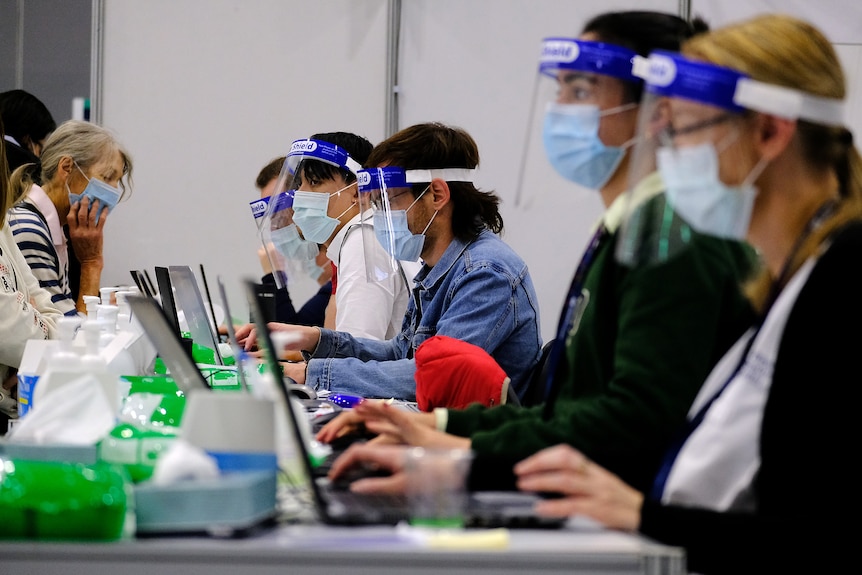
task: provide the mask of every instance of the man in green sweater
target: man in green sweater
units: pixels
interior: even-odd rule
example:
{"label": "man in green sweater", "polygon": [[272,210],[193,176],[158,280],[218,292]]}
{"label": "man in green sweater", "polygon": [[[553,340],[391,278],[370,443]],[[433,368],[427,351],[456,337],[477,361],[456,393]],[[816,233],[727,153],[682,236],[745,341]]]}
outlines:
{"label": "man in green sweater", "polygon": [[[621,239],[620,227],[629,207],[624,193],[630,181],[630,145],[636,132],[641,83],[632,73],[632,62],[656,49],[674,50],[699,27],[670,15],[646,12],[607,13],[590,20],[579,39],[546,39],[540,70],[557,81],[557,101],[546,111],[544,135],[547,158],[558,172],[573,183],[599,190],[606,209],[575,274],[547,368],[551,373],[545,405],[528,408],[509,405],[410,414],[370,401],[322,430],[318,438],[329,442],[361,418],[368,429],[392,441],[412,445],[472,449],[476,456],[470,483],[474,489],[496,489],[513,486],[512,464],[544,448],[561,443],[569,443],[631,485],[647,488],[669,443],[711,367],[750,323],[753,315],[739,288],[753,264],[753,253],[746,245],[692,234],[684,250],[658,265],[624,266],[616,257]],[[403,481],[397,450],[370,444],[351,447],[332,467],[334,478],[359,461],[376,463],[395,472],[391,477],[358,480],[351,487],[357,491],[399,491]],[[654,174],[638,183],[635,194],[645,210],[665,210],[673,226],[682,226],[663,201],[661,180]]]}

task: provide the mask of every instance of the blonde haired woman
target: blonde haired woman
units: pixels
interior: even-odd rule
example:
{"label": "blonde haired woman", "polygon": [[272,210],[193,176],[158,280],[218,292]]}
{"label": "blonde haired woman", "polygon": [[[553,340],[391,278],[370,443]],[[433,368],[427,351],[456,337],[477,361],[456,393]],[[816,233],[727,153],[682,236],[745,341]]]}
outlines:
{"label": "blonde haired woman", "polygon": [[550,515],[586,514],[611,527],[639,531],[665,543],[686,547],[689,568],[698,572],[814,572],[831,572],[832,563],[847,563],[851,552],[834,530],[859,516],[855,471],[858,431],[850,431],[858,407],[860,334],[862,323],[862,161],[842,120],[845,79],[834,50],[824,36],[809,24],[787,16],[767,15],[697,37],[684,44],[683,55],[652,54],[648,96],[664,102],[669,115],[657,159],[671,204],[692,226],[711,235],[745,237],[761,252],[764,272],[747,290],[760,312],[760,319],[715,367],[690,410],[688,424],[670,448],[650,493],[639,493],[570,447],[558,446],[541,452],[516,466],[520,489],[563,493],[563,498],[543,502],[539,510]]}
{"label": "blonde haired woman", "polygon": [[[23,198],[8,212],[9,223],[21,251],[43,288],[49,291],[56,306],[67,315],[86,312],[83,295],[98,295],[103,264],[103,235],[108,213],[131,187],[132,160],[129,154],[110,131],[93,123],[73,120],[61,124],[45,141],[41,158],[41,187],[29,181],[24,167],[16,170],[12,179],[18,196]],[[63,228],[67,223],[74,255],[81,264],[79,287],[75,298],[70,287],[69,266],[70,255]]]}
{"label": "blonde haired woman", "polygon": [[2,121],[0,123],[0,209],[0,296],[0,392],[0,436],[6,433],[8,419],[17,417],[17,402],[12,391],[16,383],[16,371],[20,364],[27,339],[48,339],[53,335],[57,320],[62,313],[51,304],[51,295],[41,288],[20,252],[5,219],[6,211],[10,202],[10,190],[4,145]]}

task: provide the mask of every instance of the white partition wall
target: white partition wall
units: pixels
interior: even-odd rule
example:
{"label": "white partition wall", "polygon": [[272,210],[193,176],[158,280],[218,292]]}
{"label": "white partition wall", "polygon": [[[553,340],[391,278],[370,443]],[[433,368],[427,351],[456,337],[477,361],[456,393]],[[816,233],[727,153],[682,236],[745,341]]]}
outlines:
{"label": "white partition wall", "polygon": [[[134,156],[134,195],[114,211],[106,227],[104,284],[129,283],[128,270],[163,265],[205,265],[209,279],[222,274],[238,313],[245,313],[238,282],[243,276],[261,277],[256,248],[260,245],[247,203],[257,198],[254,181],[260,168],[272,158],[286,153],[292,140],[325,131],[351,131],[378,142],[383,136],[386,23],[386,0],[329,0],[321,3],[296,0],[150,0],[143,2],[104,0],[104,47],[100,111],[103,124],[115,130]],[[292,287],[297,303],[302,303],[318,286],[305,278]]]}
{"label": "white partition wall", "polygon": [[691,14],[704,17],[714,27],[718,27],[763,13],[786,13],[805,19],[819,28],[834,45],[844,69],[848,84],[847,109],[847,125],[854,134],[857,147],[862,143],[862,24],[862,2],[846,0],[819,0],[815,2],[808,0],[691,0]]}
{"label": "white partition wall", "polygon": [[[247,204],[256,197],[254,178],[266,161],[285,152],[291,140],[321,131],[342,130],[363,134],[375,143],[385,137],[389,0],[158,0],[96,0],[102,11],[102,71],[97,104],[102,123],[117,131],[135,159],[135,194],[112,214],[107,226],[105,284],[128,283],[128,270],[163,265],[205,265],[209,276],[222,275],[240,310],[239,277],[260,275],[255,230]],[[529,183],[543,198],[527,209],[513,205],[524,150],[540,40],[549,35],[576,35],[587,20],[601,12],[624,9],[653,9],[676,13],[687,3],[671,0],[402,0],[398,75],[399,127],[425,121],[439,121],[464,127],[477,140],[481,155],[479,187],[496,190],[503,200],[504,237],[529,263],[538,293],[545,339],[552,337],[565,290],[601,206],[597,194],[561,180],[544,162],[541,148],[528,150],[540,175]],[[704,16],[713,27],[763,11],[783,10],[811,18],[835,41],[849,74],[853,103],[850,124],[862,135],[862,113],[858,106],[862,60],[862,4],[846,0],[691,0],[691,14]],[[290,287],[296,303],[302,303],[317,287],[308,279]]]}

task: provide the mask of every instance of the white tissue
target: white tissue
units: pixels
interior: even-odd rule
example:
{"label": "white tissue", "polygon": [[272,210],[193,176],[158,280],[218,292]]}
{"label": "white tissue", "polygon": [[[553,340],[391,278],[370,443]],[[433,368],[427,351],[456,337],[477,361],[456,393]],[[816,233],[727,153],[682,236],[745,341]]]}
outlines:
{"label": "white tissue", "polygon": [[182,480],[195,479],[211,479],[219,476],[219,470],[215,459],[207,454],[201,449],[192,445],[181,439],[177,439],[161,457],[156,462],[151,482],[156,485],[168,485]]}
{"label": "white tissue", "polygon": [[115,409],[108,401],[97,378],[89,374],[83,375],[65,384],[59,392],[45,395],[38,404],[38,408],[27,413],[13,428],[6,437],[12,442],[45,444],[52,443],[78,445],[94,445],[106,436],[116,425]]}

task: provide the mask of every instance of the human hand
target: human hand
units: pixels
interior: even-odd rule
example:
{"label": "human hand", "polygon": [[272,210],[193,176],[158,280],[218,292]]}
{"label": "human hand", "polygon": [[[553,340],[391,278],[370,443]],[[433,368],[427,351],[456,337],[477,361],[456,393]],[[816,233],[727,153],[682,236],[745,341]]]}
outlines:
{"label": "human hand", "polygon": [[238,345],[242,347],[244,351],[251,351],[255,349],[256,345],[256,331],[253,323],[249,323],[242,326],[235,328],[235,333]]}
{"label": "human hand", "polygon": [[283,375],[288,377],[298,384],[305,384],[306,378],[306,372],[307,364],[304,362],[281,362]]}
{"label": "human hand", "polygon": [[102,263],[103,245],[103,230],[109,212],[104,209],[97,224],[96,219],[99,212],[99,200],[95,199],[90,205],[90,197],[84,196],[80,201],[72,204],[67,217],[70,239],[75,254],[82,264],[89,263]]}
{"label": "human hand", "polygon": [[359,493],[376,493],[405,494],[407,481],[404,471],[404,463],[407,446],[377,445],[355,443],[334,461],[328,476],[331,481],[337,480],[356,467],[363,467],[388,471],[391,475],[384,477],[369,477],[356,480],[350,484],[350,490]]}
{"label": "human hand", "polygon": [[304,326],[274,322],[266,324],[270,332],[276,352],[280,356],[286,351],[313,351],[318,345],[320,338],[320,328],[314,327]]}
{"label": "human hand", "polygon": [[315,437],[318,442],[325,443],[329,443],[339,438],[352,433],[356,433],[364,429],[364,419],[352,409],[344,410],[331,420],[324,425],[318,432]]}
{"label": "human hand", "polygon": [[468,438],[459,437],[436,430],[436,421],[433,413],[418,413],[408,412],[397,408],[384,401],[371,401],[365,400],[352,409],[358,416],[363,418],[365,428],[379,436],[371,442],[382,443],[400,443],[415,446],[443,448],[460,448],[469,449],[471,444]]}
{"label": "human hand", "polygon": [[537,503],[535,509],[538,514],[553,517],[564,517],[574,515],[584,515],[612,528],[634,531],[638,529],[641,517],[640,512],[644,498],[642,494],[626,484],[615,475],[594,463],[578,451],[567,445],[559,445],[543,450],[515,465],[514,471],[518,478],[517,487],[524,491],[561,493],[563,498],[543,500]]}
{"label": "human hand", "polygon": [[273,273],[273,266],[279,271],[284,270],[284,262],[283,258],[276,250],[271,241],[265,249],[262,245],[258,250],[258,255],[260,264],[264,275]]}
{"label": "human hand", "polygon": [[12,389],[17,383],[17,369],[11,367],[8,372],[7,377],[2,383],[2,388],[7,391]]}

